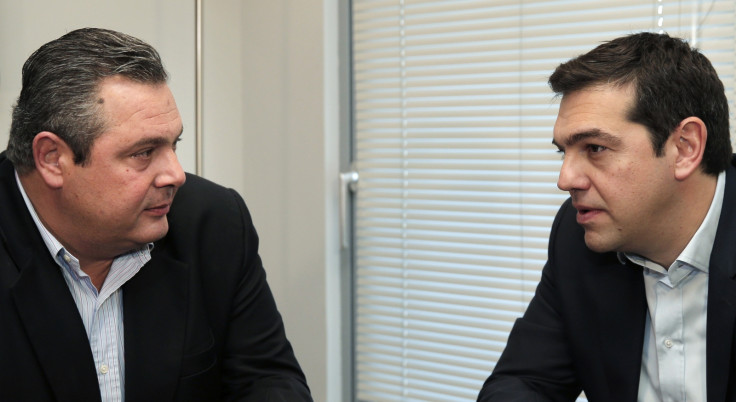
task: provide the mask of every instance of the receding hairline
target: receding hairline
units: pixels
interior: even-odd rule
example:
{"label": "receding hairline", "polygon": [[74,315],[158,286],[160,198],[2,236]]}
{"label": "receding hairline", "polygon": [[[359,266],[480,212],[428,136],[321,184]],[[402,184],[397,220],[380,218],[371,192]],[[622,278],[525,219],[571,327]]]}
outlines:
{"label": "receding hairline", "polygon": [[173,93],[169,87],[168,80],[160,81],[142,81],[128,77],[122,74],[116,74],[108,76],[99,79],[95,86],[94,92],[92,94],[92,103],[97,110],[98,115],[105,121],[105,127],[102,128],[104,132],[107,128],[107,116],[105,111],[106,99],[102,94],[103,86],[109,83],[113,83],[116,81],[130,83],[146,87],[159,88],[165,87],[169,89],[173,98]]}

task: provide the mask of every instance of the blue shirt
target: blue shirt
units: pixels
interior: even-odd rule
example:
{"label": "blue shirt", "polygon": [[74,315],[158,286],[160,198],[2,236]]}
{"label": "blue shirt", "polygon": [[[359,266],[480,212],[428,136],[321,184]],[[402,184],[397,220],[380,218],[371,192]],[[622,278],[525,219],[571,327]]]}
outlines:
{"label": "blue shirt", "polygon": [[69,253],[55,237],[42,224],[16,173],[16,181],[29,211],[50,253],[61,269],[64,278],[78,309],[86,330],[95,364],[100,391],[103,402],[123,401],[125,377],[122,289],[122,285],[130,279],[151,259],[152,243],[142,249],[133,251],[115,258],[99,292],[93,284],[90,277],[82,271],[78,259]]}

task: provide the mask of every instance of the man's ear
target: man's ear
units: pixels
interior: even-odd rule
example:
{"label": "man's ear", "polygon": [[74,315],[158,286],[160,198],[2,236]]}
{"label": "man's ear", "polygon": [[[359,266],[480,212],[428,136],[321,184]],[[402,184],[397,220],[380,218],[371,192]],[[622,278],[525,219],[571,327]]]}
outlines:
{"label": "man's ear", "polygon": [[63,168],[67,160],[66,155],[71,151],[63,140],[55,134],[50,132],[45,131],[39,133],[34,137],[33,144],[33,153],[36,169],[46,184],[52,188],[60,188],[63,184]]}
{"label": "man's ear", "polygon": [[707,139],[707,129],[704,122],[700,119],[696,117],[688,117],[681,122],[671,135],[670,140],[674,142],[674,146],[677,153],[675,163],[675,177],[679,180],[684,180],[699,168],[701,164]]}

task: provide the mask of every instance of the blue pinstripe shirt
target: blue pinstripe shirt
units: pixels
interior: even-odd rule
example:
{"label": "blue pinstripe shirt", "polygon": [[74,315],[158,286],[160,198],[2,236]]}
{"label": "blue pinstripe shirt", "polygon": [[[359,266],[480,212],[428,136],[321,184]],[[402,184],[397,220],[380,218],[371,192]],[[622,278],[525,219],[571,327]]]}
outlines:
{"label": "blue pinstripe shirt", "polygon": [[78,259],[65,250],[61,244],[44,226],[38,217],[32,204],[28,198],[16,173],[16,180],[27,207],[49,251],[59,266],[78,309],[87,333],[97,372],[98,381],[103,402],[124,401],[124,372],[125,364],[124,357],[122,285],[130,279],[150,260],[153,244],[118,257],[114,260],[106,278],[99,292],[93,284],[90,277],[81,270]]}

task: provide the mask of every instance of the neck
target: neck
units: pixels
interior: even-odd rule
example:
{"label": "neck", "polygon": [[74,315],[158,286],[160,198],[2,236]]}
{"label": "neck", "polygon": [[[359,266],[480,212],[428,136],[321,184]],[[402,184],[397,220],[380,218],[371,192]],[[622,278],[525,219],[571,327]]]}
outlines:
{"label": "neck", "polygon": [[692,239],[702,224],[712,204],[717,183],[717,177],[701,173],[682,185],[679,194],[683,195],[674,205],[674,211],[665,231],[661,235],[664,242],[660,241],[661,249],[645,257],[668,269],[675,261]]}
{"label": "neck", "polygon": [[82,261],[80,258],[80,266],[83,272],[85,272],[91,279],[92,283],[99,292],[101,289],[108,274],[112,264],[112,260],[90,261]]}

